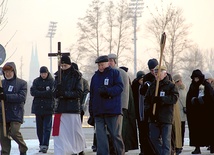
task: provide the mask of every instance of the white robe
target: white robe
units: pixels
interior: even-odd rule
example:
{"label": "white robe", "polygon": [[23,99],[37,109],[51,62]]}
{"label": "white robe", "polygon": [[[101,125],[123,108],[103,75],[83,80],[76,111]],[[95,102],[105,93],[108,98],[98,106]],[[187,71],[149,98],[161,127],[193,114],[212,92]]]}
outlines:
{"label": "white robe", "polygon": [[86,148],[86,143],[82,128],[80,116],[80,114],[71,114],[63,113],[61,116],[60,121],[59,136],[55,136],[53,137],[54,141],[54,155],[67,155],[76,154],[82,151]]}

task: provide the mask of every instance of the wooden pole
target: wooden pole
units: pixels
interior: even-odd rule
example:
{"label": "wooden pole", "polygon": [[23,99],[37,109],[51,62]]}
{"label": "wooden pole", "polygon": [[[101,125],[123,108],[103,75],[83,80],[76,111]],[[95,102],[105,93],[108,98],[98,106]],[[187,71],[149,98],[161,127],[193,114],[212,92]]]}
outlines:
{"label": "wooden pole", "polygon": [[[3,133],[5,137],[7,136],[6,127],[6,122],[5,111],[4,100],[1,100],[2,112],[3,128]],[[1,78],[0,76],[0,87],[2,87],[2,83]]]}
{"label": "wooden pole", "polygon": [[[164,49],[166,40],[166,36],[165,32],[164,32],[161,37],[160,48],[160,55],[159,64],[157,77],[156,82],[155,96],[158,96],[159,83],[160,79],[159,80],[160,76],[161,68],[163,53]],[[153,108],[153,115],[155,115],[156,107],[156,103],[154,103]]]}

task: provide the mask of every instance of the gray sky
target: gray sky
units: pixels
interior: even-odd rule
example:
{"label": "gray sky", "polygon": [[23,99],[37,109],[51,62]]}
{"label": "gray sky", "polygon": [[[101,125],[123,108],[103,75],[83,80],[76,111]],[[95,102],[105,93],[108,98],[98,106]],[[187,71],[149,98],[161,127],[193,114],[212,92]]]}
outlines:
{"label": "gray sky", "polygon": [[[57,42],[62,42],[62,51],[65,51],[73,43],[75,43],[76,35],[76,27],[77,19],[84,16],[89,4],[92,0],[80,0],[76,1],[72,0],[9,0],[7,8],[9,9],[6,15],[8,23],[6,27],[0,32],[0,43],[4,46],[11,37],[16,33],[16,34],[6,48],[7,56],[8,57],[16,50],[15,54],[8,61],[13,61],[17,64],[17,68],[19,68],[21,56],[23,57],[24,63],[24,79],[28,80],[29,64],[32,48],[33,45],[37,45],[37,48],[40,60],[39,59],[40,65],[45,65],[49,67],[50,62],[47,55],[50,50],[50,40],[46,37],[50,21],[54,21],[58,22],[57,27],[56,34],[53,39],[53,52],[57,50]],[[192,26],[190,34],[190,39],[197,43],[201,49],[209,49],[213,48],[214,24],[214,8],[213,10],[214,0],[164,0],[164,3],[172,2],[183,9],[187,24],[191,24]],[[139,19],[139,25],[141,25],[141,31],[138,35],[138,45],[137,54],[140,55],[144,54],[146,59],[147,58],[153,55],[143,53],[144,50],[152,46],[144,37],[144,23],[148,18],[148,11],[144,8],[143,17]],[[145,0],[145,6],[149,6],[151,9],[161,1],[159,0]]]}

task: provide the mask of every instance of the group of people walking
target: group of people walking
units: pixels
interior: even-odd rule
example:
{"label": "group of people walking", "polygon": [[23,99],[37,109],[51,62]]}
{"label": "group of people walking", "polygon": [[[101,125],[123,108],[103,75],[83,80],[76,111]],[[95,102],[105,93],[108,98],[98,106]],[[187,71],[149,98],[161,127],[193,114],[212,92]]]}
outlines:
{"label": "group of people walking", "polygon": [[[46,66],[40,67],[39,76],[34,80],[32,85],[30,88],[30,93],[33,97],[32,108],[32,112],[36,117],[36,130],[39,142],[39,152],[47,153],[49,146],[49,142],[52,130],[52,135],[54,138],[54,154],[59,155],[76,154],[83,155],[86,144],[84,135],[82,130],[81,117],[83,109],[82,104],[89,89],[83,81],[82,74],[72,64],[68,56],[62,56],[61,61],[60,80],[57,71],[54,79]],[[20,155],[26,155],[28,148],[20,131],[20,127],[23,122],[24,110],[24,106],[27,94],[27,82],[17,77],[15,62],[8,62],[3,66],[2,71],[4,78],[2,81],[2,85],[0,88],[0,99],[3,104],[1,104],[0,136],[1,152],[2,155],[9,155],[11,148],[11,140],[13,139],[18,144]],[[54,113],[54,121],[52,126],[52,117]],[[5,119],[3,122],[4,116],[5,113]]]}
{"label": "group of people walking", "polygon": [[[99,56],[95,61],[98,69],[92,77],[89,85],[87,80],[82,77],[82,73],[78,69],[78,65],[71,62],[69,56],[62,56],[60,60],[60,65],[61,69],[55,73],[53,78],[46,66],[40,67],[39,76],[35,78],[30,89],[30,93],[33,97],[32,108],[32,113],[35,114],[36,122],[36,130],[39,142],[39,152],[47,154],[51,132],[54,140],[54,155],[85,155],[84,150],[87,146],[82,128],[82,120],[84,113],[84,105],[86,97],[90,91],[89,108],[90,118],[88,123],[94,126],[95,134],[94,141],[96,141],[96,151],[98,155],[124,155],[127,151],[140,148],[140,155],[177,155],[181,153],[183,148],[186,122],[188,121],[190,145],[196,147],[192,154],[201,154],[200,147],[207,146],[211,153],[214,153],[214,137],[213,130],[214,126],[212,123],[214,96],[212,77],[210,73],[203,73],[198,69],[193,71],[191,77],[192,81],[188,91],[182,81],[182,77],[180,74],[170,75],[165,66],[159,65],[156,59],[149,59],[148,63],[149,73],[145,74],[145,71],[138,71],[135,79],[131,81],[128,75],[128,67],[117,67],[117,56],[113,54]],[[20,155],[26,155],[28,149],[20,131],[20,127],[23,122],[24,110],[24,105],[26,100],[27,88],[27,82],[17,77],[15,62],[8,62],[3,66],[2,71],[4,78],[0,87],[0,99],[3,104],[1,104],[0,136],[1,150],[1,155],[9,155],[11,148],[11,138],[19,145]],[[53,114],[54,118],[52,123]]]}
{"label": "group of people walking", "polygon": [[[146,74],[140,70],[137,74],[137,78],[133,81],[132,86],[136,90],[134,94],[135,98],[135,104],[139,133],[139,137],[141,154],[146,155],[150,155],[154,154],[161,155],[177,155],[181,153],[183,149],[186,121],[189,128],[189,138],[190,142],[189,145],[195,147],[195,150],[190,153],[193,154],[201,154],[200,147],[207,147],[210,153],[214,153],[213,144],[213,128],[212,117],[213,115],[212,110],[214,105],[213,76],[208,72],[202,73],[199,69],[193,70],[191,77],[192,80],[188,91],[183,82],[182,76],[179,74],[170,75],[164,66],[159,66],[156,59],[149,59],[148,64],[150,72]],[[143,76],[139,80],[139,74]],[[160,71],[159,76],[158,71]]]}

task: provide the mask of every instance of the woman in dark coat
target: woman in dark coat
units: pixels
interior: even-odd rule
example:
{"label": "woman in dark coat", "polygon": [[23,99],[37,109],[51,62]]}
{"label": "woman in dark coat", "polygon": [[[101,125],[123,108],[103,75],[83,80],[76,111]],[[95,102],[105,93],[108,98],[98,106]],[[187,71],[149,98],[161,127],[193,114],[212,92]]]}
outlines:
{"label": "woman in dark coat", "polygon": [[190,146],[195,146],[195,150],[191,153],[194,154],[201,154],[200,147],[204,146],[208,146],[210,142],[209,142],[208,138],[209,136],[209,132],[210,123],[208,119],[208,106],[207,106],[211,101],[213,104],[213,94],[211,86],[205,79],[204,76],[200,70],[197,69],[193,71],[191,76],[192,82],[190,85],[186,100],[187,116],[189,131]]}

